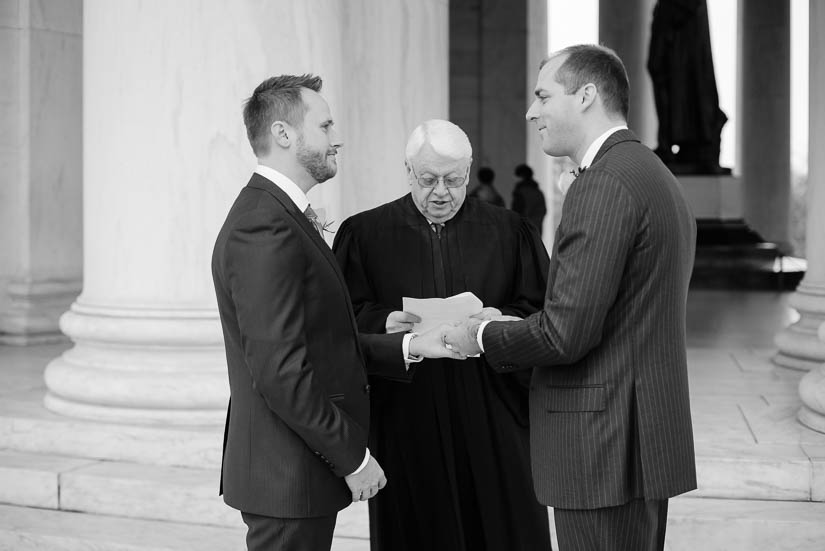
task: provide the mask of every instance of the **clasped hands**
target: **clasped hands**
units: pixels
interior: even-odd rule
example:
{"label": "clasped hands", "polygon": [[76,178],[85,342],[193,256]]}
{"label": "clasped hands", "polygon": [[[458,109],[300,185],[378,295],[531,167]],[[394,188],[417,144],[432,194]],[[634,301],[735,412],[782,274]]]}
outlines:
{"label": "clasped hands", "polygon": [[[410,342],[410,354],[418,356],[423,356],[429,358],[441,358],[464,359],[471,356],[476,356],[481,353],[477,338],[479,327],[483,321],[521,321],[519,317],[504,315],[495,307],[484,307],[482,311],[464,320],[443,324],[421,334]],[[400,311],[394,311],[388,315],[386,322],[386,332],[391,333],[412,330],[414,324],[421,321],[420,317],[411,313]]]}

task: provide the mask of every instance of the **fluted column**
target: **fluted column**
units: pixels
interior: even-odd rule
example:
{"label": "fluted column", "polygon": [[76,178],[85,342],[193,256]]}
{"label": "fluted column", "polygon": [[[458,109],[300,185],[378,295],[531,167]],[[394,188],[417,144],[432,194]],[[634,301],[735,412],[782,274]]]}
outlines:
{"label": "fluted column", "polygon": [[[803,405],[799,413],[800,421],[811,428],[825,433],[825,359],[825,162],[821,153],[825,147],[825,113],[819,104],[825,91],[825,38],[821,31],[825,26],[825,6],[818,0],[809,0],[809,22],[810,26],[809,45],[809,167],[807,196],[806,243],[809,269],[794,296],[794,301],[807,324],[812,325],[817,319],[821,322],[818,328],[818,346],[806,359],[811,365],[811,371],[800,380],[799,390]],[[792,334],[793,326],[780,336]],[[780,354],[788,354],[783,350]]]}
{"label": "fluted column", "polygon": [[336,221],[379,200],[396,197],[407,189],[402,160],[407,134],[422,118],[446,115],[446,5],[436,0],[372,2],[365,0],[344,3],[241,0],[237,2],[85,0],[83,21],[84,147],[84,291],[61,320],[61,328],[76,344],[46,368],[46,407],[63,414],[119,422],[171,424],[218,424],[224,422],[228,389],[222,338],[211,279],[210,258],[215,236],[231,204],[255,166],[241,117],[242,102],[259,82],[273,74],[314,72],[325,78],[324,92],[345,142],[339,176],[310,194],[314,205],[326,207]]}
{"label": "fluted column", "polygon": [[64,339],[58,328],[58,318],[80,292],[82,244],[81,214],[81,14],[81,0],[19,0],[12,2],[0,2],[0,129],[0,343],[23,345]]}
{"label": "fluted column", "polygon": [[743,186],[745,222],[758,232],[765,240],[787,247],[789,242],[790,166],[790,3],[771,0],[747,0],[739,2],[739,40],[738,119],[740,123],[738,129],[739,157],[737,165],[740,169]]}
{"label": "fluted column", "polygon": [[599,43],[614,49],[622,60],[627,71],[630,84],[629,111],[629,126],[640,138],[645,145],[652,147],[656,145],[657,122],[652,84],[647,68],[652,16],[656,0],[599,0]]}
{"label": "fluted column", "polygon": [[810,37],[809,42],[809,154],[806,205],[806,246],[807,268],[805,276],[788,303],[798,311],[801,319],[777,335],[775,340],[779,351],[773,361],[779,365],[804,370],[819,368],[825,360],[825,344],[816,334],[825,320],[825,161],[822,156],[825,145],[825,113],[821,105],[821,99],[825,93],[825,38],[822,33],[825,23],[825,6],[817,0],[811,0],[809,10]]}

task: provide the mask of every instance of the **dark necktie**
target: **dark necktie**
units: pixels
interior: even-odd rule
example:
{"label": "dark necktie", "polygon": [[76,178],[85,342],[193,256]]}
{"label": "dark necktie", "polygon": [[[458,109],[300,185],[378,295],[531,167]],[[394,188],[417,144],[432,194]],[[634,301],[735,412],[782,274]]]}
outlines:
{"label": "dark necktie", "polygon": [[318,232],[323,239],[323,227],[316,213],[309,204],[303,213],[309,221]]}

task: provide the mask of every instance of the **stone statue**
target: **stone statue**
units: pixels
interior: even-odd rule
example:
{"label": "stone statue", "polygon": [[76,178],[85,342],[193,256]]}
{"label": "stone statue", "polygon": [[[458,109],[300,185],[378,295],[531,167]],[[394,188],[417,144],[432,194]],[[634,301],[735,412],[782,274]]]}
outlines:
{"label": "stone statue", "polygon": [[691,174],[729,174],[730,170],[719,166],[720,133],[728,117],[720,110],[712,57],[706,0],[658,0],[654,9],[648,63],[648,69],[652,79],[656,107],[659,121],[657,153],[674,173]]}

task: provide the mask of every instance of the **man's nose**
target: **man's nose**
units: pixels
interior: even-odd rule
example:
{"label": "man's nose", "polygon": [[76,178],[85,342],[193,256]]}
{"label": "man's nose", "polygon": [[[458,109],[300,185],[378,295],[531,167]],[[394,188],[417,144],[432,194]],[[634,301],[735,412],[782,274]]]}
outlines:
{"label": "man's nose", "polygon": [[330,131],[330,145],[336,148],[340,148],[344,145],[340,135],[332,128]]}
{"label": "man's nose", "polygon": [[446,184],[444,176],[437,179],[436,183],[433,188],[434,192],[440,194],[444,194],[449,192],[448,188]]}
{"label": "man's nose", "polygon": [[538,117],[537,109],[537,105],[538,101],[534,100],[531,104],[526,114],[526,120],[529,122],[534,122]]}

